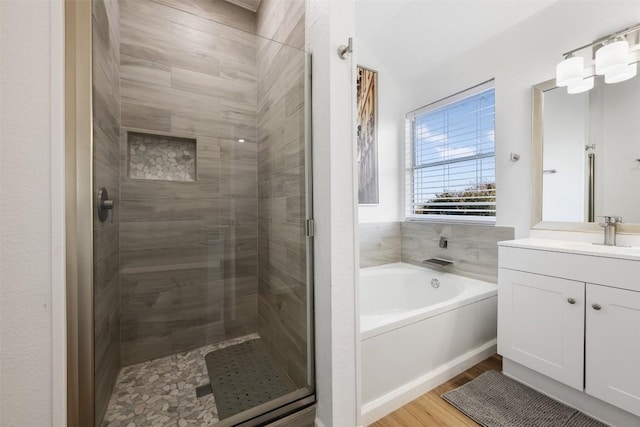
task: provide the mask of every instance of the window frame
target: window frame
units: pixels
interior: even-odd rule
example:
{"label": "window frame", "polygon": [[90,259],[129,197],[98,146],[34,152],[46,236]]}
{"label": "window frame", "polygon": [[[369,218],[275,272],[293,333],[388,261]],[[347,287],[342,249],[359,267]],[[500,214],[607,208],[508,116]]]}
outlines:
{"label": "window frame", "polygon": [[[495,80],[491,79],[451,95],[407,113],[405,119],[405,132],[406,148],[405,171],[405,217],[405,221],[421,221],[442,223],[475,224],[493,226],[496,222],[498,208],[497,199],[497,185],[496,192],[495,216],[469,215],[416,214],[411,212],[415,206],[414,199],[414,173],[416,169],[415,148],[415,129],[414,122],[417,117],[427,112],[436,110],[440,108],[466,99],[493,88],[495,94]],[[495,140],[494,141],[494,175],[497,168],[495,161],[496,157]],[[494,136],[496,127],[495,120],[495,104],[494,107]]]}

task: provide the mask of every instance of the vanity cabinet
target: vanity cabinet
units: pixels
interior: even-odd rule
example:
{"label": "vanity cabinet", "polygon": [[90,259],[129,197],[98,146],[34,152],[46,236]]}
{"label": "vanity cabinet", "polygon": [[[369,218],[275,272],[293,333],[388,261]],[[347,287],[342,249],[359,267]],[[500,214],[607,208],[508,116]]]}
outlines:
{"label": "vanity cabinet", "polygon": [[499,312],[498,333],[498,353],[508,358],[579,390],[583,390],[585,319],[585,284],[581,282],[500,268],[499,273],[498,308]]}
{"label": "vanity cabinet", "polygon": [[[591,395],[640,416],[640,292],[631,291],[592,284],[586,284],[586,324],[587,338],[585,342],[585,392]],[[630,280],[640,280],[636,277]]]}
{"label": "vanity cabinet", "polygon": [[563,252],[555,248],[536,247],[529,248],[523,243],[508,246],[501,243],[499,257],[498,300],[498,353],[510,360],[568,386],[582,394],[589,395],[640,417],[640,252],[636,261],[632,256],[622,259],[595,256],[588,253]]}

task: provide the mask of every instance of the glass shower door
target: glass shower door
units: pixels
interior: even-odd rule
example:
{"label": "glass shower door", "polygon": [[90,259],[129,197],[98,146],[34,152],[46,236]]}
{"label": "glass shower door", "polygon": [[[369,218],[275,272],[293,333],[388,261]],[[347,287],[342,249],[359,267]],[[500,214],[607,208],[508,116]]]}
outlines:
{"label": "glass shower door", "polygon": [[97,0],[93,2],[93,91],[94,193],[103,195],[107,207],[100,216],[97,199],[94,223],[94,322],[95,424],[107,426],[133,425],[257,425],[314,402],[311,244],[306,221],[311,217],[309,115],[309,58],[304,49],[304,6],[294,26],[271,22],[279,14],[251,13],[230,3],[174,0]]}

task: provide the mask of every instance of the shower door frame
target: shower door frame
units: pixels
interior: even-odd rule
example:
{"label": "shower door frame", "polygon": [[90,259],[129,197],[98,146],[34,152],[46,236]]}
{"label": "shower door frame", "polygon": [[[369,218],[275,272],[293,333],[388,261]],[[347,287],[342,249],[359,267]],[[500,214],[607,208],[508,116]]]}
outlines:
{"label": "shower door frame", "polygon": [[[66,288],[67,378],[67,427],[95,426],[94,317],[93,268],[93,227],[94,211],[93,180],[93,131],[92,84],[93,80],[92,59],[92,0],[64,0],[65,30],[65,207]],[[309,391],[302,389],[216,423],[220,427],[233,425],[250,426],[266,422],[276,417],[282,417],[315,403],[315,341],[313,276],[313,205],[311,115],[311,54],[302,50],[305,57],[305,186],[307,269],[307,328],[308,332],[307,355]]]}
{"label": "shower door frame", "polygon": [[65,0],[65,202],[66,214],[65,245],[66,249],[67,359],[67,427],[91,427],[95,423],[94,390],[94,339],[93,274],[93,121],[92,96],[92,2],[87,0]]}

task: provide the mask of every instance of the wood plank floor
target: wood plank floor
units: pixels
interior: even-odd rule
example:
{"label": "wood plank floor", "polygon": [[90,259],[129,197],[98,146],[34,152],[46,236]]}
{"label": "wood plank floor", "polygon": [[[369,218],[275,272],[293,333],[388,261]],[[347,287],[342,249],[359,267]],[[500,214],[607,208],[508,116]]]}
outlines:
{"label": "wood plank floor", "polygon": [[502,371],[502,357],[496,354],[427,393],[397,410],[371,425],[375,427],[411,427],[415,426],[436,427],[443,426],[447,427],[474,426],[480,426],[439,396],[470,381],[488,370]]}

